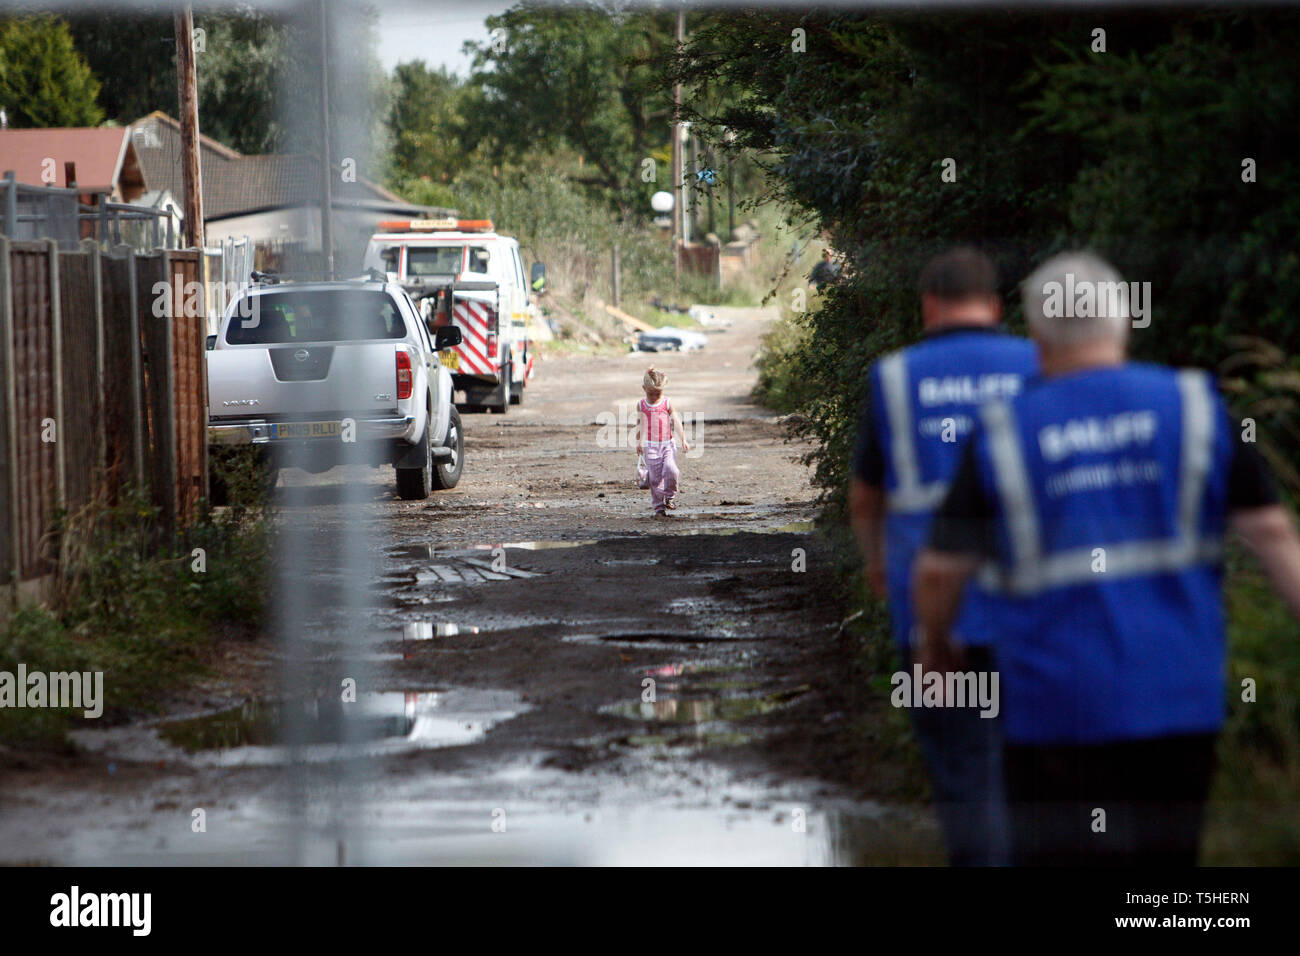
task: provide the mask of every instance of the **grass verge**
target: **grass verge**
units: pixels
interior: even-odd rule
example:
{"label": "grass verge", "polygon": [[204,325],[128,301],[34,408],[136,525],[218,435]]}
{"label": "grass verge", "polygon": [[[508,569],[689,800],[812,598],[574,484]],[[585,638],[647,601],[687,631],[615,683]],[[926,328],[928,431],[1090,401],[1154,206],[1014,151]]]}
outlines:
{"label": "grass verge", "polygon": [[[1300,860],[1300,719],[1300,648],[1295,625],[1259,570],[1234,554],[1230,564],[1226,588],[1229,640],[1227,720],[1217,745],[1218,761],[1202,843],[1201,862],[1211,865],[1296,865]],[[1253,701],[1244,698],[1250,697],[1248,680],[1253,682]]]}
{"label": "grass verge", "polygon": [[[1218,761],[1201,840],[1202,865],[1296,866],[1300,861],[1300,702],[1300,647],[1295,624],[1256,566],[1238,549],[1231,554],[1225,581],[1225,599],[1228,618],[1227,719],[1217,745]],[[854,758],[851,777],[872,795],[906,802],[926,798],[928,784],[907,711],[889,706],[890,676],[899,666],[884,605],[868,594],[857,571],[852,542],[845,527],[823,529],[837,554],[836,586],[850,597],[845,606],[864,610],[846,629],[848,664],[858,690],[851,711]],[[1249,687],[1253,680],[1254,700],[1242,699]]]}
{"label": "grass verge", "polygon": [[[102,672],[104,724],[158,709],[166,692],[201,674],[215,641],[257,634],[268,603],[265,583],[270,551],[270,525],[264,499],[215,511],[207,509],[171,542],[160,542],[157,515],[142,495],[132,494],[116,505],[98,503],[58,520],[59,568],[50,596],[43,604],[23,606],[0,618],[0,670],[16,675],[19,663],[29,672]],[[80,709],[2,707],[0,711],[0,747],[35,750],[68,749],[67,731],[90,724]]]}

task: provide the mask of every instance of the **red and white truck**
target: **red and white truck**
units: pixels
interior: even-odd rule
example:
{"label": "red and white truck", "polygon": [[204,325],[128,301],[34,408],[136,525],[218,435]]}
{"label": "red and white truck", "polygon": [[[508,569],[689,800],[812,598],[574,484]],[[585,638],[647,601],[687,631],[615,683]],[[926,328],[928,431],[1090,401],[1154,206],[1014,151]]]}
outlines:
{"label": "red and white truck", "polygon": [[[536,311],[516,239],[496,233],[491,220],[421,219],[382,222],[369,243],[363,266],[384,273],[390,281],[398,282],[420,305],[422,312],[437,326],[451,324],[463,330],[462,344],[442,355],[442,363],[452,371],[455,390],[464,393],[463,405],[478,406],[505,413],[511,404],[520,404],[535,367],[528,326]],[[544,267],[534,265],[534,280],[544,282]]]}

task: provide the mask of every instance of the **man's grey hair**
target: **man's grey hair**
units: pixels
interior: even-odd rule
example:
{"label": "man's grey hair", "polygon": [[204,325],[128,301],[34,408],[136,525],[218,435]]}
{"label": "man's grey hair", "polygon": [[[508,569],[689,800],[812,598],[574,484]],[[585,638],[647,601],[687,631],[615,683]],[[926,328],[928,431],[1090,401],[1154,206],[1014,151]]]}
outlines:
{"label": "man's grey hair", "polygon": [[1129,287],[1114,267],[1091,252],[1075,251],[1056,255],[1040,266],[1021,285],[1025,317],[1032,337],[1052,345],[1063,346],[1104,339],[1126,342],[1130,330]]}

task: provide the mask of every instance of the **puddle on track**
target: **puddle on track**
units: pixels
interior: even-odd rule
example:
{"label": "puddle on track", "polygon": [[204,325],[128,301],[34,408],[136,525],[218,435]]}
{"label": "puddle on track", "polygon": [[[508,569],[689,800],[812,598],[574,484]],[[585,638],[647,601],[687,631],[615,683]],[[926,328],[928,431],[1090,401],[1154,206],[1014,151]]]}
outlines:
{"label": "puddle on track", "polygon": [[641,674],[654,680],[655,701],[623,700],[601,707],[600,713],[664,727],[662,729],[630,734],[618,742],[634,748],[708,748],[736,746],[751,742],[765,732],[760,728],[743,726],[742,721],[780,711],[809,689],[805,686],[760,692],[764,681],[756,676],[747,676],[743,665],[704,662],[667,664],[640,669]]}
{"label": "puddle on track", "polygon": [[724,632],[698,634],[686,632],[639,632],[631,631],[604,634],[584,633],[569,633],[560,639],[567,643],[593,643],[624,644],[637,647],[669,650],[687,645],[729,644],[738,645],[781,639],[770,635],[737,635]]}
{"label": "puddle on track", "polygon": [[[665,723],[699,725],[739,721],[772,713],[782,709],[803,693],[807,688],[797,688],[764,695],[746,695],[732,691],[716,696],[660,696],[652,702],[638,700],[617,702],[601,708],[602,713],[643,721]],[[736,682],[740,691],[752,688],[755,682]],[[707,690],[706,686],[691,684],[693,690]]]}
{"label": "puddle on track", "polygon": [[480,634],[480,628],[476,626],[469,626],[448,622],[415,621],[403,623],[399,638],[404,641],[413,641],[430,640],[435,638],[462,635]]}
{"label": "puddle on track", "polygon": [[[253,701],[215,713],[139,727],[76,732],[73,739],[88,751],[125,759],[157,760],[160,746],[182,761],[205,766],[276,766],[294,762],[321,763],[472,744],[481,739],[489,729],[530,709],[521,696],[510,691],[451,688],[442,691],[360,693],[355,703],[323,698],[293,703],[271,700]],[[289,720],[298,730],[299,745],[290,747],[283,738]]]}
{"label": "puddle on track", "polygon": [[[362,800],[341,826],[325,824],[315,802],[299,817],[287,817],[285,805],[269,795],[249,798],[200,839],[190,834],[188,813],[158,828],[105,827],[59,839],[42,850],[42,861],[66,865],[454,865],[612,865],[616,866],[839,865],[939,862],[936,834],[913,814],[870,803],[821,802],[720,781],[707,806],[676,801],[664,791],[652,807],[634,801],[649,789],[674,786],[661,772],[613,787],[610,796],[594,803],[574,794],[562,807],[537,799],[536,794],[564,788],[548,771],[506,766],[485,778],[452,774],[418,775],[401,782],[384,783],[382,796]],[[918,858],[917,845],[933,844],[934,860]],[[494,807],[504,811],[504,828],[493,829]]]}
{"label": "puddle on track", "polygon": [[773,527],[740,527],[728,526],[712,528],[691,529],[685,533],[692,535],[717,536],[730,536],[744,534],[808,534],[815,531],[815,523],[811,521],[799,521]]}

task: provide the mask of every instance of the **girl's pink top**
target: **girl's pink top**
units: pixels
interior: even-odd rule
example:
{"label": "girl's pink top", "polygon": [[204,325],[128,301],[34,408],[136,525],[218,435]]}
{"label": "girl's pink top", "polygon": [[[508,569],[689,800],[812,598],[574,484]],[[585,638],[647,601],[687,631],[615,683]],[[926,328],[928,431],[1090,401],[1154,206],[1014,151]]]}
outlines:
{"label": "girl's pink top", "polygon": [[670,400],[662,396],[658,403],[651,404],[645,398],[641,399],[638,407],[646,422],[645,435],[647,441],[663,442],[672,440],[672,412]]}

